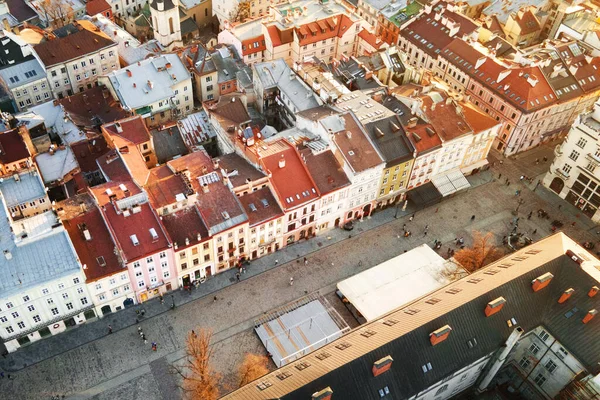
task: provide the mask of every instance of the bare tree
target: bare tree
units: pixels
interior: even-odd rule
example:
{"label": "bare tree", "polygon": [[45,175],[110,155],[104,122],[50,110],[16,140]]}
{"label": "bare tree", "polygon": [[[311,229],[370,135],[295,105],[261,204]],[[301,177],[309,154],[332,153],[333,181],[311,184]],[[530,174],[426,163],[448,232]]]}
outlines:
{"label": "bare tree", "polygon": [[238,370],[239,382],[239,387],[245,386],[248,383],[265,375],[269,372],[268,363],[269,365],[269,360],[267,356],[251,353],[247,353],[245,356],[243,361]]}
{"label": "bare tree", "polygon": [[183,378],[182,388],[185,398],[197,400],[216,400],[220,397],[219,386],[220,375],[211,367],[212,349],[211,343],[212,337],[212,331],[203,329],[199,329],[197,333],[193,331],[188,334],[186,341],[186,359],[183,365],[174,367],[175,372]]}
{"label": "bare tree", "polygon": [[230,19],[229,19],[231,23],[242,22],[246,19],[250,17],[250,1],[240,1],[236,7],[230,12]]}
{"label": "bare tree", "polygon": [[42,11],[49,26],[55,28],[63,27],[71,22],[74,18],[74,11],[71,5],[62,0],[43,0],[38,3]]}
{"label": "bare tree", "polygon": [[496,260],[500,259],[505,254],[500,248],[496,247],[492,233],[488,233],[484,235],[479,232],[473,232],[473,245],[470,247],[466,247],[456,252],[453,258],[464,267],[469,272],[473,272]]}

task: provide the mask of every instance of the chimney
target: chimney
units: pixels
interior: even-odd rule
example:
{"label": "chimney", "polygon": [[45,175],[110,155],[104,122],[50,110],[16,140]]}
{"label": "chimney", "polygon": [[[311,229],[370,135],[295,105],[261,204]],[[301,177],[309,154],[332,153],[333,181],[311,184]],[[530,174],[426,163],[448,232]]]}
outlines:
{"label": "chimney", "polygon": [[532,288],[534,292],[536,292],[544,288],[549,284],[553,277],[554,276],[550,273],[546,273],[538,277],[532,281]]}
{"label": "chimney", "polygon": [[282,154],[280,161],[279,159],[278,165],[280,169],[284,168],[285,166],[286,165],[284,156]]}
{"label": "chimney", "polygon": [[84,237],[86,241],[91,241],[92,239],[91,235],[88,229],[86,227],[82,232]]}
{"label": "chimney", "polygon": [[351,131],[346,131],[346,136],[349,140],[350,139],[352,138],[352,134]]}
{"label": "chimney", "polygon": [[333,390],[329,387],[326,388],[318,392],[312,394],[311,399],[312,400],[331,400],[333,392]]}
{"label": "chimney", "polygon": [[594,297],[600,290],[598,287],[599,286],[593,286],[588,293],[589,298],[590,297]]}
{"label": "chimney", "polygon": [[213,159],[213,167],[215,170],[219,169],[219,164],[220,160],[218,159]]}
{"label": "chimney", "polygon": [[190,243],[189,237],[188,239],[186,236],[185,240],[185,244],[187,247]]}
{"label": "chimney", "polygon": [[446,325],[431,333],[430,334],[430,341],[433,347],[434,346],[438,344],[447,339],[452,329],[449,325]]}
{"label": "chimney", "polygon": [[391,356],[387,356],[377,361],[373,364],[372,371],[374,377],[375,377],[387,371],[391,368],[393,360]]}
{"label": "chimney", "polygon": [[197,233],[197,241],[201,241],[201,234],[199,233]]}
{"label": "chimney", "polygon": [[132,77],[132,73],[131,70],[127,69],[126,68],[126,72],[128,77]]}
{"label": "chimney", "polygon": [[118,133],[122,133],[123,131],[121,124],[118,122],[116,122],[115,125],[115,127]]}
{"label": "chimney", "polygon": [[173,243],[174,249],[175,250],[179,249],[178,248],[178,243],[176,242]]}
{"label": "chimney", "polygon": [[582,321],[585,325],[586,324],[594,318],[597,313],[597,309],[593,309],[589,311],[588,312]]}
{"label": "chimney", "polygon": [[506,302],[505,298],[503,297],[498,297],[488,303],[485,309],[485,313],[486,317],[488,317],[500,311],[503,307]]}
{"label": "chimney", "polygon": [[149,80],[148,79],[147,84],[150,90],[154,89],[153,88],[153,82]]}
{"label": "chimney", "polygon": [[535,87],[538,82],[539,82],[537,77],[536,76],[532,74],[527,78],[527,82],[533,87]]}
{"label": "chimney", "polygon": [[208,193],[209,191],[208,184],[205,183],[202,185],[202,189],[203,193]]}
{"label": "chimney", "polygon": [[371,71],[367,71],[365,75],[365,79],[368,80],[372,79],[373,75],[373,72]]}
{"label": "chimney", "polygon": [[488,57],[482,56],[477,60],[475,65],[475,69],[477,69],[483,65],[487,58]]}
{"label": "chimney", "polygon": [[572,288],[568,288],[570,289],[565,290],[562,294],[558,301],[558,303],[562,304],[568,300],[574,292],[574,289]]}
{"label": "chimney", "polygon": [[417,117],[414,117],[410,119],[409,118],[407,126],[408,128],[412,128],[416,127],[418,119]]}

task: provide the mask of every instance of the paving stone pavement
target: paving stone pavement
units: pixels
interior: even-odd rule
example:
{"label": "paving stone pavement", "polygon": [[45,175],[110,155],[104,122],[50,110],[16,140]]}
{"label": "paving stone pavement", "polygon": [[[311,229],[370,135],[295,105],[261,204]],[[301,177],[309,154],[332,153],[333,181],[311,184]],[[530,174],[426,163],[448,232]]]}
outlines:
{"label": "paving stone pavement", "polygon": [[[324,295],[333,291],[337,282],[423,243],[432,244],[435,238],[445,243],[440,253],[445,255],[447,247],[453,247],[453,238],[462,236],[469,242],[473,230],[491,231],[498,240],[510,230],[511,213],[517,206],[516,189],[521,189],[520,228],[530,233],[538,229],[536,240],[550,233],[550,222],[534,216],[530,221],[525,218],[529,211],[543,208],[555,219],[562,219],[565,224],[564,232],[578,240],[598,240],[594,224],[572,207],[540,186],[533,191],[536,180],[548,165],[535,165],[535,159],[552,153],[552,147],[544,145],[514,159],[502,159],[494,154],[489,158],[495,162],[493,169],[468,178],[475,187],[446,199],[438,205],[419,211],[411,206],[395,220],[395,208],[381,211],[359,223],[351,233],[340,230],[291,246],[271,255],[252,262],[240,283],[234,283],[234,272],[230,271],[211,279],[190,294],[177,291],[173,298],[177,306],[172,312],[169,308],[170,298],[162,305],[157,301],[151,301],[133,309],[129,309],[30,345],[0,360],[0,369],[13,372],[14,380],[0,380],[0,398],[21,399],[47,399],[57,393],[80,399],[138,398],[151,399],[170,399],[173,392],[173,378],[169,376],[165,366],[183,357],[184,336],[192,329],[207,327],[215,332],[215,343],[228,343],[240,352],[244,351],[230,339],[252,328],[254,318],[274,308],[316,291]],[[149,340],[158,342],[158,351],[154,352],[140,340],[135,323],[135,309],[143,307],[147,312],[140,324]],[[414,235],[409,238],[398,237],[405,222]],[[533,184],[524,184],[518,181],[521,173],[535,178]],[[308,256],[309,264],[305,267],[297,257]],[[113,325],[113,335],[106,335],[107,324]],[[429,225],[429,235],[423,236],[424,225]],[[510,187],[503,184],[506,176],[512,181]],[[291,288],[287,283],[293,275],[295,284]],[[407,216],[415,213],[414,222],[408,222]],[[471,214],[476,216],[475,222],[470,220]],[[219,301],[213,303],[215,292]],[[280,261],[275,269],[275,260]]]}

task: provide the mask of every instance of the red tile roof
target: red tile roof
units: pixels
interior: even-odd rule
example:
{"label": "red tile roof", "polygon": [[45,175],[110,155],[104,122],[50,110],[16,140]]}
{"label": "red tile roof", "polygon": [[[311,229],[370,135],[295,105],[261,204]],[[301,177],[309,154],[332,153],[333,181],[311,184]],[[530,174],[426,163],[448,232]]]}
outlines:
{"label": "red tile roof", "polygon": [[76,158],[82,172],[92,172],[98,170],[99,166],[97,162],[97,159],[107,154],[110,150],[103,136],[99,135],[93,139],[85,140],[71,144],[71,148]]}
{"label": "red tile roof", "polygon": [[181,172],[186,174],[193,188],[196,192],[201,192],[201,188],[197,179],[198,177],[209,173],[215,171],[213,162],[209,155],[203,151],[197,151],[167,162],[167,165],[172,172],[175,173]]}
{"label": "red tile roof", "polygon": [[272,43],[273,47],[275,47],[293,42],[294,38],[293,29],[287,29],[282,31],[275,25],[267,26],[267,30]]}
{"label": "red tile roof", "polygon": [[539,22],[535,16],[530,10],[526,10],[520,17],[518,12],[515,20],[521,29],[520,35],[527,35],[535,32],[541,30],[541,27]]}
{"label": "red tile roof", "polygon": [[108,11],[111,11],[111,7],[106,0],[89,0],[86,4],[86,11],[88,15],[93,16],[100,13],[104,13]]}
{"label": "red tile roof", "polygon": [[253,227],[285,215],[277,202],[269,187],[267,186],[256,191],[249,193],[238,198],[248,217],[250,226]]}
{"label": "red tile roof", "polygon": [[368,31],[367,29],[362,29],[358,36],[363,40],[369,44],[371,46],[376,49],[379,49],[385,42],[377,35]]}
{"label": "red tile roof", "polygon": [[[64,225],[70,237],[83,268],[88,283],[123,271],[127,271],[120,262],[114,250],[115,244],[99,209],[95,207],[88,212],[70,220],[65,221]],[[88,231],[91,239],[87,241],[84,235],[84,230]]]}
{"label": "red tile roof", "polygon": [[343,14],[302,25],[294,30],[299,39],[299,44],[302,46],[315,43],[335,37],[342,37],[345,32],[354,24],[348,16]]}
{"label": "red tile roof", "polygon": [[[151,208],[149,203],[145,203],[139,206],[141,210],[136,213],[129,211],[130,216],[125,216],[123,212],[117,212],[116,207],[112,204],[108,204],[103,207],[103,212],[111,230],[125,256],[127,264],[169,248],[169,242],[154,211]],[[154,230],[159,239],[153,239],[150,229]],[[139,244],[135,245],[132,236],[135,235]]]}
{"label": "red tile roof", "polygon": [[472,129],[475,135],[483,132],[494,127],[495,126],[500,124],[500,123],[485,113],[480,109],[470,102],[461,102],[463,116],[468,124]]}
{"label": "red tile roof", "polygon": [[354,172],[358,173],[377,166],[383,163],[384,161],[377,151],[363,127],[358,121],[353,113],[347,112],[338,116],[334,116],[330,118],[342,118],[344,121],[344,129],[338,132],[334,132],[333,140]]}
{"label": "red tile roof", "polygon": [[4,164],[8,164],[22,160],[27,159],[30,155],[29,151],[20,133],[18,128],[16,128],[11,130],[0,133],[0,163]]}
{"label": "red tile roof", "polygon": [[[435,130],[439,135],[443,141],[449,141],[462,136],[473,133],[470,127],[464,120],[460,114],[456,112],[457,106],[454,102],[446,103],[447,95],[434,91],[420,97],[423,102],[424,111],[429,121]],[[442,101],[435,104],[434,109],[432,109],[434,102],[433,98],[429,94],[435,93],[439,94]]]}
{"label": "red tile roof", "polygon": [[[203,220],[209,230],[209,234],[215,235],[216,234],[246,221],[247,219],[238,199],[229,188],[221,179],[220,174],[214,173],[220,177],[218,181],[208,184],[198,195],[197,203]],[[205,192],[206,188],[209,192]]]}
{"label": "red tile roof", "polygon": [[[209,239],[208,231],[195,204],[182,210],[167,215],[162,217],[162,222],[172,242],[178,245],[178,250],[203,242]],[[185,245],[187,239],[189,244]],[[200,240],[197,239],[200,234]]]}
{"label": "red tile roof", "polygon": [[247,55],[257,53],[266,50],[266,47],[264,35],[261,35],[254,38],[248,39],[242,41],[242,54]]}
{"label": "red tile roof", "polygon": [[318,154],[313,154],[309,148],[305,148],[300,152],[310,173],[318,188],[322,196],[350,185],[351,183],[343,169],[331,151],[325,151]]}
{"label": "red tile roof", "polygon": [[[141,188],[131,180],[116,180],[88,188],[98,204],[102,206],[107,204],[114,200],[119,200],[142,192]],[[124,192],[121,185],[127,189]]]}
{"label": "red tile roof", "polygon": [[[268,150],[263,152],[264,156],[260,161],[266,171],[271,173],[270,179],[277,197],[284,210],[289,210],[319,198],[320,194],[316,184],[313,180],[299,154],[295,148],[285,140],[282,139],[268,144]],[[280,167],[280,161],[283,161],[283,167]]]}
{"label": "red tile roof", "polygon": [[82,29],[67,36],[46,41],[34,46],[34,49],[46,67],[50,67],[71,60],[81,57],[87,54],[93,53],[112,46],[116,49],[117,45],[112,41],[104,36],[97,34],[86,29]]}
{"label": "red tile roof", "polygon": [[442,142],[439,136],[433,127],[433,126],[418,118],[418,121],[415,127],[404,126],[407,136],[417,151],[417,155],[423,154],[441,147]]}
{"label": "red tile roof", "polygon": [[[119,120],[112,123],[103,125],[103,129],[112,136],[118,136],[131,144],[138,145],[150,141],[150,133],[142,117],[138,115],[135,116]],[[121,133],[118,130],[119,124],[122,129]]]}
{"label": "red tile roof", "polygon": [[130,113],[123,109],[117,101],[115,101],[106,88],[98,86],[75,94],[62,99],[57,100],[64,108],[76,125],[86,127],[94,127],[102,123],[108,123],[128,117]]}
{"label": "red tile roof", "polygon": [[176,195],[181,194],[187,195],[191,194],[191,189],[189,189],[183,177],[179,174],[173,174],[167,165],[164,165],[150,170],[150,176],[146,185],[144,188],[148,194],[152,206],[156,209],[172,204],[176,202]]}

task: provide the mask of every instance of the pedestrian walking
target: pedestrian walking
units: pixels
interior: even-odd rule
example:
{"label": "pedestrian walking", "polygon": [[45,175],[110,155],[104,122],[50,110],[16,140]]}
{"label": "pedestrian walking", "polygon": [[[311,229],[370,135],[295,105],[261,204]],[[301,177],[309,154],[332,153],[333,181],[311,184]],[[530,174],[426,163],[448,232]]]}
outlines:
{"label": "pedestrian walking", "polygon": [[477,216],[473,215],[471,217],[471,221],[474,221],[476,217]]}
{"label": "pedestrian walking", "polygon": [[110,325],[108,325],[108,334],[112,334],[112,326]]}
{"label": "pedestrian walking", "polygon": [[535,163],[537,166],[539,163],[539,158],[536,158]]}
{"label": "pedestrian walking", "polygon": [[157,351],[157,344],[156,342],[152,342],[152,349],[153,351]]}
{"label": "pedestrian walking", "polygon": [[576,223],[576,221],[575,221],[573,222],[572,222],[571,226],[574,227],[575,227]]}
{"label": "pedestrian walking", "polygon": [[412,217],[409,217],[409,222],[412,222],[414,218],[414,216],[410,216]]}
{"label": "pedestrian walking", "polygon": [[440,208],[436,208],[435,213],[438,213],[439,209]]}
{"label": "pedestrian walking", "polygon": [[536,234],[537,233],[537,229],[533,229],[535,230],[531,233],[533,234]]}
{"label": "pedestrian walking", "polygon": [[217,296],[214,296],[213,301],[214,304],[217,300]]}
{"label": "pedestrian walking", "polygon": [[427,223],[424,228],[426,230],[428,230],[429,226]]}
{"label": "pedestrian walking", "polygon": [[194,330],[192,330],[191,333],[193,337],[197,337],[197,336]]}
{"label": "pedestrian walking", "polygon": [[140,335],[141,335],[142,331],[142,329],[139,325],[137,329],[137,330]]}
{"label": "pedestrian walking", "polygon": [[501,179],[502,175],[502,173],[499,173],[498,179]]}
{"label": "pedestrian walking", "polygon": [[544,156],[543,159],[544,162],[547,162],[548,158]]}
{"label": "pedestrian walking", "polygon": [[404,223],[403,226],[403,231],[406,231],[406,223]]}
{"label": "pedestrian walking", "polygon": [[279,261],[279,260],[276,259],[275,261],[275,265],[278,265]]}
{"label": "pedestrian walking", "polygon": [[5,376],[4,372],[2,372],[4,371],[0,372],[0,378],[4,378]]}
{"label": "pedestrian walking", "polygon": [[560,203],[558,206],[558,210],[561,210],[562,206]]}
{"label": "pedestrian walking", "polygon": [[141,338],[144,342],[145,344],[147,341],[146,335],[142,333],[141,336]]}
{"label": "pedestrian walking", "polygon": [[241,281],[240,280],[240,273],[238,272],[237,271],[236,276],[237,282]]}
{"label": "pedestrian walking", "polygon": [[507,187],[510,186],[510,181],[507,182]]}
{"label": "pedestrian walking", "polygon": [[525,177],[524,175],[521,175],[520,178],[521,181],[523,181]]}
{"label": "pedestrian walking", "polygon": [[293,286],[294,280],[294,279],[292,276],[289,281],[289,285],[292,286]]}
{"label": "pedestrian walking", "polygon": [[424,232],[424,236],[427,236],[428,232],[426,229]]}
{"label": "pedestrian walking", "polygon": [[530,220],[532,216],[533,211],[530,211],[527,217],[528,220]]}
{"label": "pedestrian walking", "polygon": [[304,265],[306,266],[308,263],[308,261],[306,257],[304,257]]}

